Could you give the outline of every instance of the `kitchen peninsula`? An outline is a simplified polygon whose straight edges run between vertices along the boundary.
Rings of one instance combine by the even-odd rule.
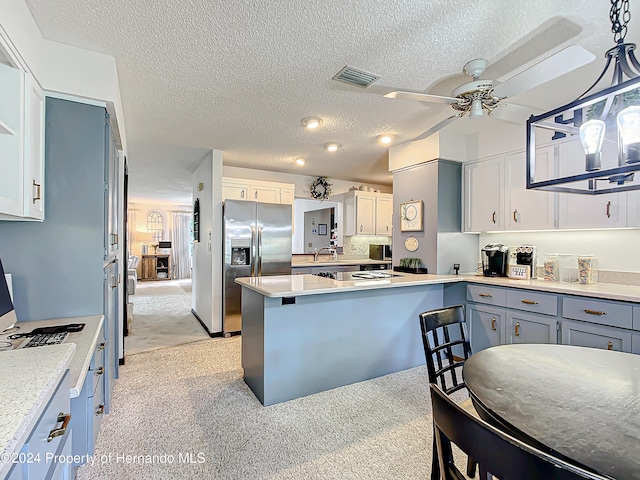
[[[523,313],[518,318],[518,331],[510,341],[505,339],[504,327],[496,326],[497,313],[490,317],[489,331],[502,335],[501,344],[528,341],[526,320],[544,319],[554,338],[534,341],[556,342],[557,329],[569,324],[573,328],[561,342],[569,344],[571,331],[583,334],[579,327],[593,325],[582,320],[583,310],[602,314],[587,318],[589,322],[613,322],[613,326],[598,326],[610,337],[603,337],[614,348],[617,334],[624,336],[621,349],[631,351],[631,338],[640,351],[640,286],[604,284],[587,285],[466,275],[422,275],[401,274],[385,279],[342,281],[311,275],[291,275],[236,279],[242,287],[242,363],[246,383],[265,406],[422,365],[425,360],[418,320],[419,312],[449,305],[476,302],[475,293],[479,287],[491,289],[486,299],[506,318],[509,312]],[[472,336],[483,334],[480,322],[470,328]],[[585,307],[574,312],[575,302],[587,302]],[[514,297],[525,292],[527,298]],[[537,333],[537,325],[530,330]]]

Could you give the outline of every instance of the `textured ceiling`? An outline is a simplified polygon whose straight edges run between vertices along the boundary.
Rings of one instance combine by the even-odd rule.
[[[475,1],[467,0],[385,0],[344,2],[333,0],[254,0],[250,1],[168,0],[151,2],[139,0],[26,0],[44,38],[116,57],[129,147],[130,195],[133,199],[155,193],[165,200],[190,201],[190,173],[208,148],[223,150],[225,165],[390,185],[386,149],[376,144],[375,135],[388,131],[397,135],[396,142],[411,139],[447,116],[450,107],[383,98],[381,94],[393,89],[407,89],[447,95],[458,85],[469,79],[460,73],[465,62],[481,56],[492,62],[485,76],[500,80],[571,43],[579,44],[596,54],[599,60],[577,72],[511,99],[512,103],[545,110],[574,99],[588,87],[603,66],[602,53],[614,44],[609,23],[609,2],[598,0]],[[345,64],[383,77],[366,90],[330,80]],[[491,127],[498,119],[484,118],[480,121],[461,120],[446,128],[466,133]],[[325,120],[315,133],[302,129],[300,119],[314,115]],[[328,141],[344,145],[336,154],[328,154],[322,147]],[[293,163],[299,155],[308,161],[302,169]],[[626,40],[637,40],[638,29],[631,28]]]

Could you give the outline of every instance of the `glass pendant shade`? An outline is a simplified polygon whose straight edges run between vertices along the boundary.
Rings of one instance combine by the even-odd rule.
[[[592,171],[599,170],[601,166],[602,152],[602,146],[604,138],[606,126],[605,122],[601,120],[593,119],[582,124],[579,130],[580,139],[586,155],[586,163],[585,167],[586,171]]]
[[[633,163],[640,162],[640,106],[630,106],[621,111],[617,117],[617,121],[619,133],[622,140],[624,154],[626,159],[626,163]]]

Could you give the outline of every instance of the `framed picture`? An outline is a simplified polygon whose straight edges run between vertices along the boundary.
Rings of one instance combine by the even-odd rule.
[[[318,224],[318,235],[327,235],[327,224]]]
[[[404,232],[415,231],[423,231],[423,200],[418,200],[416,201],[405,202],[400,204],[400,231]]]

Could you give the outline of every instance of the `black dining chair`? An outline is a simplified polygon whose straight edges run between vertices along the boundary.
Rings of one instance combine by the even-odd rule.
[[[462,375],[463,364],[471,355],[471,350],[466,328],[464,306],[458,305],[424,312],[419,314],[419,316],[429,381],[438,385],[448,395],[459,390],[467,390]],[[431,480],[439,480],[439,468],[436,443],[434,437]],[[475,477],[476,463],[470,456],[467,461],[467,475],[471,478]],[[477,416],[470,398],[466,398],[460,405],[471,414]],[[480,480],[486,480],[486,477],[480,476]]]
[[[438,385],[431,383],[430,387],[432,403],[433,418],[440,469],[444,480],[461,480],[465,478],[454,464],[451,445],[453,443],[470,457],[474,458],[478,463],[479,474],[485,476],[490,473],[501,480],[537,480],[541,479],[568,480],[588,479],[593,480],[605,480],[610,478],[585,470],[539,450],[515,438],[472,415],[454,402]]]

